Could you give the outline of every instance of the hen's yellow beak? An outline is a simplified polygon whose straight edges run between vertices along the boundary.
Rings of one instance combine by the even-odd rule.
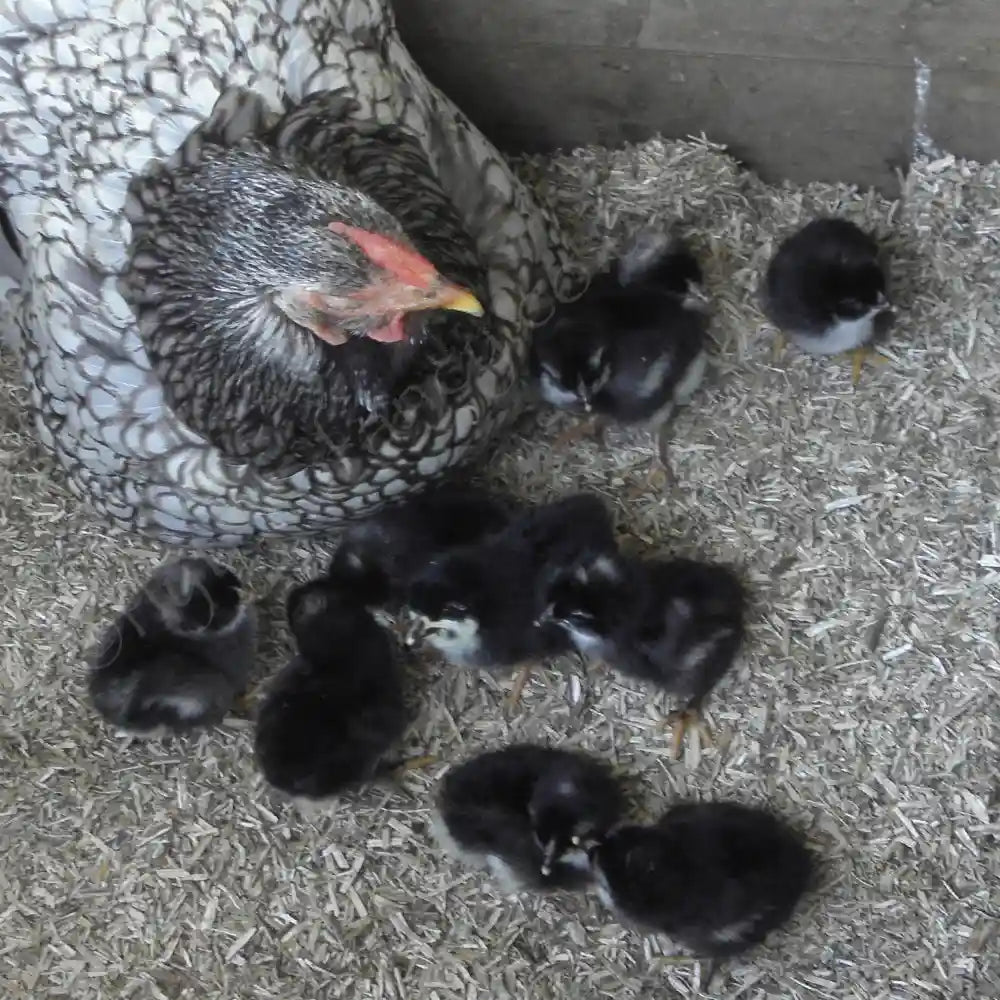
[[[436,301],[437,308],[465,313],[479,318],[485,314],[485,309],[476,297],[468,290],[454,286],[446,286]]]

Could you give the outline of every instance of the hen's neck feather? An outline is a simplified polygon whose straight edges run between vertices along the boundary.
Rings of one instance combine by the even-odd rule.
[[[324,229],[331,216],[347,217],[365,227],[399,233],[398,223],[362,193],[315,179],[307,169],[254,143],[239,150],[209,149],[197,168],[185,168],[158,177],[157,197],[136,227],[131,266],[123,280],[123,292],[137,314],[139,330],[171,406],[186,423],[226,453],[266,468],[327,457],[350,442],[350,429],[363,424],[366,409],[383,402],[387,392],[381,376],[393,368],[395,345],[330,347],[288,318],[273,301],[277,290],[291,286],[314,287],[320,281],[356,287],[367,264],[359,251],[345,244],[339,257]]]

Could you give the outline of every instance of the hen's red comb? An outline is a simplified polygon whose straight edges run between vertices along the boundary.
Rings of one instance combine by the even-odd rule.
[[[328,228],[332,231],[349,239],[377,266],[391,273],[394,277],[408,285],[423,289],[428,289],[437,277],[437,272],[433,265],[417,252],[388,237],[340,222],[331,222]]]

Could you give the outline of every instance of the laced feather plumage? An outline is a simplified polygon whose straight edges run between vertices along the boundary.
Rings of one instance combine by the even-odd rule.
[[[24,280],[3,286],[19,334],[33,415],[40,438],[65,468],[73,489],[114,522],[178,543],[231,545],[259,535],[315,532],[371,511],[475,456],[517,406],[530,323],[550,307],[554,292],[572,296],[580,281],[563,238],[488,142],[424,76],[396,36],[389,0],[250,0],[242,4],[177,5],[173,15],[184,29],[163,58],[161,31],[144,4],[107,3],[99,13],[81,0],[68,0],[25,23],[0,21],[6,45],[0,53],[0,97],[6,128],[0,130],[0,186],[26,263]],[[183,178],[240,142],[281,164],[293,159],[327,193],[340,184],[369,196],[444,276],[473,290],[488,309],[487,319],[440,312],[423,316],[416,346],[396,352],[387,372],[375,364],[375,377],[353,378],[354,364],[337,365],[307,331],[292,331],[273,309],[228,277],[220,286],[227,298],[202,331],[225,327],[231,314],[244,333],[215,354],[181,296],[156,293],[178,275],[164,262],[197,249],[190,226],[162,221]],[[247,199],[275,195],[258,173],[248,176]],[[348,346],[368,356],[385,358],[379,344],[362,339]],[[239,240],[214,244],[222,258],[241,253]],[[243,232],[268,221],[237,213]],[[79,75],[97,59],[102,73]]]

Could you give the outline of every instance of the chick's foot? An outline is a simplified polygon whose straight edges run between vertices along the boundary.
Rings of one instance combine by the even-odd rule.
[[[433,755],[425,755],[406,759],[395,764],[391,772],[394,777],[399,777],[407,772],[420,769],[431,765],[438,762],[438,758]]]
[[[772,346],[772,359],[775,363],[780,359],[785,350],[787,342],[783,333],[779,330],[775,335]]]
[[[887,363],[887,359],[882,356],[869,346],[863,346],[847,353],[852,363],[852,385],[857,386],[859,382],[864,365],[866,361],[870,361],[876,364],[883,364]]]
[[[666,426],[662,426],[655,431],[656,441],[656,454],[651,460],[646,474],[637,484],[629,489],[626,495],[632,500],[637,500],[651,492],[664,492],[676,479],[669,458],[669,447],[672,436]]]
[[[714,740],[707,724],[704,720],[699,710],[694,708],[688,708],[670,712],[664,721],[664,725],[671,728],[671,754],[674,759],[679,759],[683,742],[688,730],[692,728],[696,730],[703,745],[714,745]]]
[[[557,436],[553,443],[553,447],[560,448],[590,436],[599,445],[604,446],[605,423],[598,417],[589,420],[581,421],[572,425]]]

